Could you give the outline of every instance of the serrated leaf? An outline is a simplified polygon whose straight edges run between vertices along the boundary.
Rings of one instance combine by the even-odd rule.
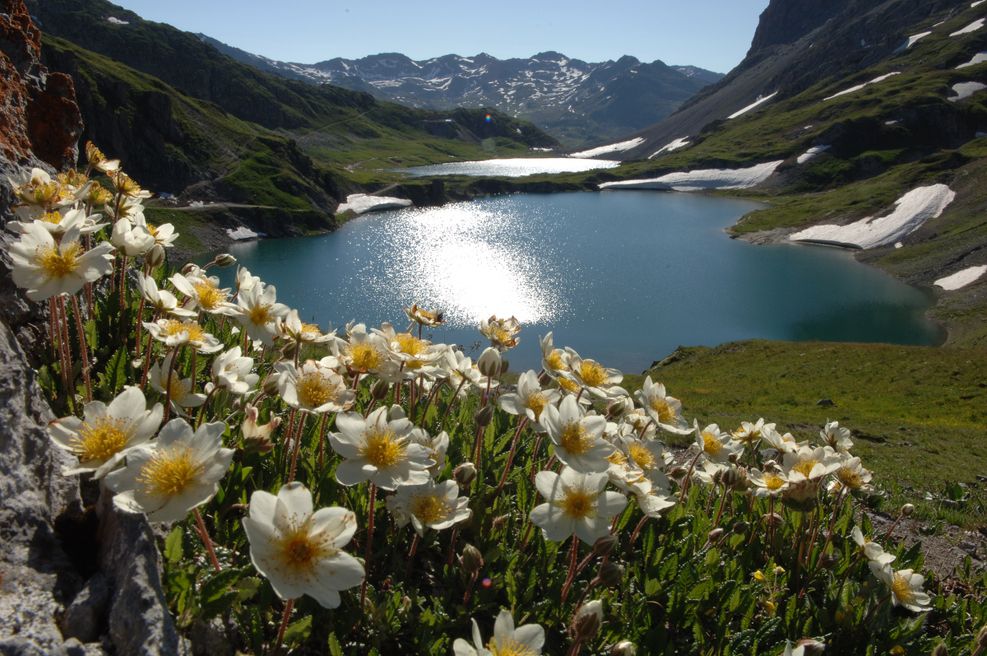
[[[235,591],[231,591],[226,593],[215,599],[207,603],[202,604],[200,613],[203,620],[208,620],[218,616],[224,613],[232,607],[239,600],[239,593]]]
[[[203,605],[214,601],[226,594],[228,589],[236,584],[242,573],[239,569],[231,569],[219,572],[214,575],[201,586],[200,595]]]
[[[660,582],[656,579],[648,579],[645,584],[645,594],[648,596],[654,596],[661,590],[661,586]]]
[[[284,645],[293,646],[299,644],[308,638],[311,633],[313,616],[309,615],[294,623],[288,626],[284,634]]]
[[[260,578],[254,577],[249,577],[239,580],[233,587],[237,590],[240,601],[245,601],[251,599],[257,592],[262,582]]]
[[[329,635],[327,642],[330,656],[343,656],[343,652],[334,632]]]
[[[182,546],[183,532],[182,527],[176,527],[168,536],[165,541],[164,558],[171,563],[177,563],[181,561],[184,555]]]

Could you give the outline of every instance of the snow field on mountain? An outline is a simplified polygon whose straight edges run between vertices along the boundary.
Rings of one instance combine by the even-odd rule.
[[[950,34],[949,37],[955,37],[974,32],[980,29],[984,26],[985,20],[982,18],[977,20],[963,28],[957,31]]]
[[[771,176],[783,160],[777,160],[742,169],[709,169],[686,172],[674,172],[652,179],[643,179],[608,182],[600,184],[600,189],[649,189],[679,191],[697,191],[707,189],[744,189],[756,186]]]
[[[569,157],[578,158],[592,158],[601,155],[629,150],[639,145],[646,140],[641,137],[622,142],[598,147],[574,153]]]
[[[395,197],[381,196],[370,196],[362,194],[352,194],[348,196],[345,203],[339,205],[336,211],[336,216],[348,211],[352,211],[357,214],[361,214],[366,212],[407,207],[412,205],[412,201],[405,199]]]
[[[885,217],[868,217],[847,225],[821,224],[789,235],[790,241],[811,241],[857,247],[865,250],[891,244],[903,238],[918,228],[929,219],[938,217],[953,200],[956,195],[946,184],[937,184],[929,186],[920,187],[905,194],[895,202],[895,209]]]
[[[829,145],[821,145],[812,147],[797,158],[797,164],[803,164],[809,161],[819,154],[827,150],[832,146]]]
[[[823,102],[851,93],[861,90],[867,86],[879,83],[895,75],[899,75],[899,72],[891,72],[864,83],[839,92],[831,96],[824,98]]]
[[[959,65],[955,68],[959,69],[971,66],[987,61],[987,52],[980,52],[973,57],[970,61]]]
[[[939,286],[945,290],[952,291],[959,289],[976,281],[987,271],[987,265],[969,267],[951,275],[939,279],[935,281],[934,285]]]
[[[923,38],[932,34],[931,30],[917,34],[908,37],[908,41],[902,46],[896,49],[892,54],[896,54],[899,52],[906,50],[910,48],[918,41]]]
[[[952,90],[958,95],[946,99],[952,102],[956,102],[965,99],[986,88],[987,88],[987,85],[977,82],[965,82],[961,83],[958,83],[952,86]]]
[[[741,109],[727,117],[728,120],[736,118],[746,113],[755,109],[761,105],[769,101],[776,96],[778,92],[777,91],[765,97],[761,97],[753,103]]]
[[[689,137],[682,137],[667,144],[651,155],[650,155],[648,159],[652,159],[664,153],[673,151],[688,145],[690,144]]]

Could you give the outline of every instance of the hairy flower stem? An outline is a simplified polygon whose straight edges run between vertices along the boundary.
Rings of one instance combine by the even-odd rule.
[[[496,491],[496,495],[500,493],[505,483],[512,464],[520,434],[522,430],[527,424],[527,417],[519,417],[517,428],[513,437],[511,446],[503,473]]]
[[[633,545],[639,533],[642,529],[645,524],[650,517],[646,514],[639,522],[632,533],[628,544],[627,551],[627,556],[630,557]]]
[[[216,572],[220,572],[221,570],[219,563],[214,550],[213,544],[203,519],[197,506],[192,510],[197,522],[199,535],[207,550],[208,554]]]
[[[288,481],[289,483],[294,481],[298,455],[300,448],[300,442],[303,434],[307,416],[304,412],[299,418],[295,436],[289,477]]]
[[[529,481],[532,485],[534,482],[534,478],[537,472],[536,461],[543,435],[539,434],[536,440],[534,448],[532,454],[532,467],[530,473]]]
[[[478,575],[475,571],[471,576],[466,589],[463,600],[462,604],[465,606],[470,598],[471,592],[473,588],[478,577]]]
[[[582,641],[578,639],[572,644],[572,646],[566,656],[578,656],[579,652],[581,648]]]
[[[83,359],[83,364],[82,371],[86,387],[87,396],[86,397],[87,402],[92,402],[92,389],[90,375],[90,362],[88,354],[88,348],[77,298],[73,293],[71,298],[76,321],[76,326],[80,348]]]
[[[836,598],[837,604],[840,601],[843,588],[853,568],[864,558],[863,554],[858,553],[858,557],[849,565],[844,573],[837,591]]]
[[[576,568],[578,553],[578,546],[579,538],[573,534],[570,550],[570,562],[568,574],[561,594],[561,603],[564,603],[569,590],[576,575]]]
[[[74,375],[72,360],[71,345],[69,340],[68,321],[68,316],[64,302],[63,296],[59,295],[57,299],[59,317],[60,343],[62,347],[63,368],[66,379],[67,394],[74,407],[75,404]]]
[[[291,438],[293,434],[295,418],[297,413],[297,409],[293,409],[290,413],[286,428],[282,442],[285,448],[283,457],[282,468],[287,468],[289,455],[291,451]]]
[[[444,430],[450,411],[454,402],[466,381],[465,375],[464,376],[453,394],[449,399],[447,407],[443,417],[442,423],[440,429],[440,433]]]
[[[146,299],[142,296],[137,318],[136,325],[135,347],[137,351],[139,351],[141,342],[143,313],[146,305]],[[92,315],[90,309],[90,317]]]
[[[377,486],[373,483],[371,483],[370,497],[369,502],[369,513],[367,527],[367,537],[366,541],[364,565],[366,574],[361,588],[360,608],[365,606],[367,582],[369,579],[371,569],[370,564],[374,526],[375,509]],[[469,594],[469,590],[467,590],[467,598]]]
[[[170,362],[166,382],[166,397],[164,407],[164,412],[163,423],[167,423],[170,415],[172,384],[174,373],[175,364],[178,358],[180,346],[175,352]]]
[[[412,545],[410,549],[406,577],[410,578],[413,567],[416,551],[420,541],[420,537],[416,531],[413,541]]]
[[[689,487],[693,470],[695,465],[702,453],[701,450],[692,460],[681,487],[679,499],[679,504],[683,503],[685,495]]]
[[[56,355],[56,345],[59,343],[60,330],[56,336],[57,326],[57,317],[56,302],[53,296],[49,300],[49,335],[50,358],[53,363],[56,359],[60,359],[60,345],[58,348],[58,355]],[[63,378],[65,372],[62,371]]]
[[[123,255],[121,260],[120,273],[120,319],[121,337],[123,341],[123,346],[126,351],[127,343],[128,332],[126,314],[126,289],[127,291],[126,279],[127,256]]]
[[[443,379],[442,383],[436,383],[433,388],[426,401],[426,403],[422,413],[421,420],[419,425],[424,428],[427,412],[434,402],[438,395],[439,391],[447,379]]]
[[[324,413],[319,430],[319,453],[318,468],[320,472],[322,471],[324,462],[324,445],[327,423],[328,417],[328,413]]]
[[[218,389],[219,388],[215,387],[207,394],[206,398],[201,407],[198,418],[196,424],[196,430],[200,427],[203,421],[206,414],[206,409],[212,398]]]
[[[723,487],[723,491],[718,508],[718,510],[714,521],[713,528],[717,528],[719,524],[724,509],[725,503],[729,495],[729,491],[725,485]]]
[[[294,603],[294,599],[289,599],[286,603],[276,641],[275,647],[273,652],[273,656],[278,656],[285,632]]]
[[[885,542],[888,542],[891,538],[894,530],[898,525],[904,517],[904,513],[899,513],[899,515],[895,521],[889,529],[885,536]]]
[[[447,556],[447,566],[451,568],[453,564],[454,560],[455,546],[457,541],[458,535],[458,526],[454,526],[452,532],[450,540],[450,544]]]

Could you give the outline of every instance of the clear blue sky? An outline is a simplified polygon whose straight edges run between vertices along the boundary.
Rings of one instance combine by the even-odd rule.
[[[613,2],[577,0],[502,0],[498,2],[359,0],[297,0],[283,3],[255,0],[119,0],[120,4],[149,20],[168,23],[180,29],[206,34],[235,47],[277,60],[312,63],[338,57],[353,59],[383,52],[399,52],[417,60],[449,54],[469,56],[484,52],[499,58],[526,57],[553,49],[569,57],[594,62],[616,59],[626,54],[648,62],[659,59],[668,64],[689,64],[725,73],[740,62],[749,47],[760,14],[769,0],[634,0]]]

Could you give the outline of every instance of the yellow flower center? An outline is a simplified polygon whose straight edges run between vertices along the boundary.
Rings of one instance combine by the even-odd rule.
[[[94,205],[109,203],[113,198],[113,194],[101,186],[95,181],[90,188],[87,200],[90,203]]]
[[[837,480],[851,490],[859,490],[866,484],[863,476],[855,469],[845,466],[839,468],[835,473]]]
[[[895,597],[903,604],[915,604],[916,596],[910,585],[910,581],[900,573],[894,573],[893,582],[891,587]]]
[[[137,429],[133,426],[128,427],[123,420],[116,419],[111,416],[103,416],[90,423],[84,423],[78,432],[78,437],[71,439],[70,443],[72,450],[79,458],[80,462],[85,462],[91,460],[106,460],[122,450],[134,436]]]
[[[547,361],[549,368],[555,371],[568,371],[569,367],[563,362],[563,352],[559,349],[555,349],[547,356]]]
[[[301,376],[296,383],[297,396],[302,405],[312,408],[321,406],[338,398],[338,389],[319,372],[313,372]]]
[[[615,450],[611,455],[606,458],[608,462],[617,466],[622,466],[628,462],[628,458],[619,450]]]
[[[311,518],[299,524],[289,519],[289,525],[280,536],[274,536],[277,563],[274,567],[275,571],[283,573],[287,569],[289,575],[310,574],[315,561],[335,555],[339,551],[333,548],[334,543],[328,535],[322,534],[317,538],[313,538],[309,533]]]
[[[76,271],[79,267],[80,253],[80,246],[78,242],[70,242],[60,250],[53,246],[40,247],[36,253],[36,259],[39,266],[44,272],[47,280],[62,278]]]
[[[188,341],[193,342],[205,342],[205,333],[201,327],[196,323],[192,321],[181,321],[170,319],[160,323],[164,335],[170,337],[180,335],[183,331],[188,333]]]
[[[562,434],[560,440],[560,446],[573,455],[583,455],[591,450],[593,439],[586,431],[579,421],[571,421],[562,425]]]
[[[818,460],[811,459],[807,459],[801,461],[794,466],[792,470],[799,472],[808,479],[812,470],[816,464],[820,464]]]
[[[170,392],[170,400],[184,407],[186,399],[190,391],[190,386],[176,374],[172,373],[171,384],[167,386],[167,380],[164,381]],[[166,372],[164,377],[168,378]]]
[[[44,222],[56,225],[60,223],[63,217],[60,213],[56,211],[57,212],[47,212],[43,214],[40,220],[44,221]]]
[[[559,504],[566,515],[571,518],[579,520],[596,516],[595,507],[595,503],[597,495],[581,488],[574,489],[565,489],[565,496]]]
[[[141,192],[141,187],[131,178],[121,171],[118,171],[111,175],[111,181],[119,193],[136,198]]]
[[[214,310],[227,300],[227,294],[210,282],[206,280],[199,280],[192,283],[193,287],[197,293],[199,303],[204,310],[209,311]]]
[[[450,514],[451,508],[445,497],[434,492],[432,493],[423,493],[415,494],[411,498],[409,511],[415,516],[424,524],[431,524],[444,519]]]
[[[658,416],[659,423],[667,423],[674,422],[677,418],[677,412],[673,405],[670,404],[665,397],[655,396],[650,399],[650,407]]]
[[[537,392],[528,395],[524,403],[525,408],[532,410],[534,412],[536,421],[540,418],[540,415],[546,406],[547,404],[547,398],[542,392]]]
[[[137,480],[145,486],[146,491],[149,496],[171,497],[181,493],[194,482],[196,478],[204,473],[204,466],[194,458],[192,450],[183,443],[169,448],[158,449],[142,468]]]
[[[765,474],[763,478],[766,488],[771,491],[776,491],[785,485],[785,480],[779,476],[772,474]]]
[[[723,444],[713,433],[706,431],[702,431],[701,435],[704,442],[704,451],[712,456],[717,456],[724,448]]]
[[[641,470],[649,471],[657,468],[657,461],[652,451],[643,444],[636,442],[632,442],[628,448],[629,455]]]
[[[409,333],[396,334],[394,340],[398,343],[401,353],[413,356],[418,356],[428,351],[428,344],[425,340],[421,340]]]
[[[487,649],[495,656],[536,656],[536,652],[526,645],[514,638],[508,640],[502,640],[499,649],[493,639],[487,644]]]
[[[352,342],[346,347],[346,351],[351,361],[351,367],[356,370],[367,372],[378,368],[384,362],[384,356],[371,342]]]
[[[248,312],[247,315],[251,323],[260,326],[264,326],[272,322],[275,317],[272,311],[272,306],[269,304],[262,304],[264,303],[253,306]]]
[[[406,450],[405,443],[399,439],[391,429],[370,428],[365,435],[364,445],[360,449],[360,454],[370,464],[379,469],[385,469],[396,465],[406,459]]]
[[[300,334],[303,339],[314,339],[322,336],[319,326],[302,322]]]
[[[558,383],[561,388],[571,393],[575,394],[579,392],[580,388],[577,384],[570,380],[565,378],[558,378]]]
[[[405,363],[405,370],[416,371],[424,366],[426,362],[419,360],[412,360]]]
[[[57,175],[57,179],[61,184],[77,187],[81,187],[88,182],[88,178],[83,174],[76,171],[66,171],[68,172],[61,173]]]
[[[585,386],[590,387],[599,387],[608,382],[611,377],[602,366],[591,360],[583,360],[580,367],[580,375]]]
[[[760,439],[761,437],[761,433],[760,429],[754,429],[753,427],[750,429],[742,428],[734,433],[734,439],[745,444],[750,444]]]
[[[488,336],[494,344],[497,344],[505,346],[514,346],[514,339],[512,333],[511,333],[499,326],[495,326],[491,325],[488,331]]]
[[[62,188],[60,184],[54,181],[43,183],[39,182],[35,183],[32,179],[32,185],[26,185],[20,188],[25,191],[24,195],[33,197],[34,204],[43,205],[59,200],[59,194]]]

